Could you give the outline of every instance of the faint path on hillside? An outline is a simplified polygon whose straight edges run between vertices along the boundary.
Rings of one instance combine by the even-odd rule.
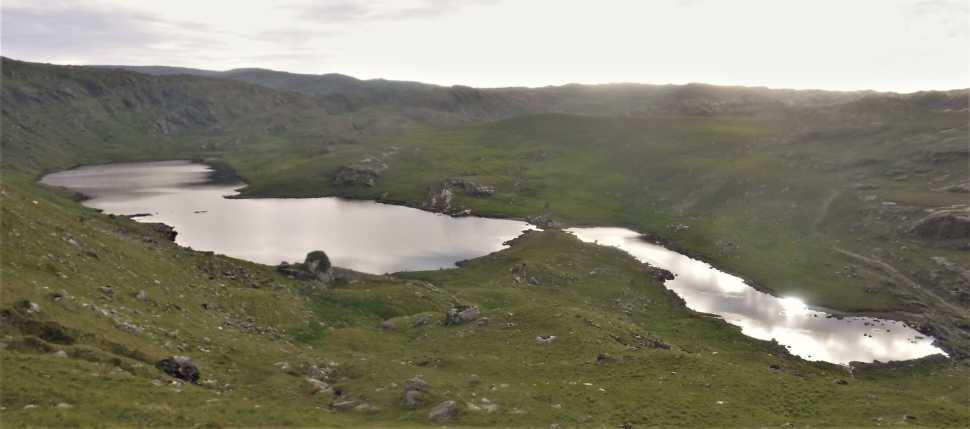
[[[830,208],[834,202],[841,194],[841,190],[833,190],[830,194],[823,202],[819,209],[819,211],[813,223],[813,229],[817,231],[822,222],[824,221],[828,214]]]
[[[873,257],[868,257],[833,246],[834,251],[854,259],[879,270],[887,274],[911,288],[936,299],[944,306],[960,314],[966,311],[955,305],[931,291],[922,287],[913,280],[903,274],[887,263]]]

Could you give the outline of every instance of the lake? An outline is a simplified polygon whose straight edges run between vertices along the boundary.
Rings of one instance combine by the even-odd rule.
[[[325,250],[335,265],[369,273],[382,273],[450,268],[458,261],[478,257],[506,248],[503,243],[534,227],[522,221],[470,217],[453,217],[395,205],[330,198],[277,199],[229,199],[243,183],[213,184],[209,166],[185,161],[168,161],[87,166],[46,175],[41,183],[64,187],[90,196],[83,205],[119,215],[145,214],[136,220],[169,224],[178,232],[177,244],[274,266],[282,261],[301,261],[308,251]],[[664,284],[683,298],[690,309],[720,316],[727,322],[740,327],[745,335],[764,340],[775,340],[801,358],[838,363],[907,360],[944,352],[933,341],[901,322],[867,317],[834,318],[821,309],[812,309],[796,297],[776,297],[756,290],[738,277],[720,271],[706,263],[642,240],[638,232],[620,228],[593,227],[567,229],[582,241],[621,248],[639,260],[672,271],[677,277]]]
[[[458,261],[482,256],[505,248],[503,243],[516,237],[532,226],[522,221],[467,217],[457,218],[401,206],[336,198],[266,199],[227,199],[244,183],[210,184],[210,167],[182,160],[158,162],[111,164],[82,167],[45,176],[41,183],[67,188],[90,196],[83,205],[119,215],[148,214],[136,218],[140,221],[165,223],[175,228],[177,244],[274,266],[282,261],[302,262],[307,252],[324,249],[334,265],[370,273],[382,273],[450,268]]]

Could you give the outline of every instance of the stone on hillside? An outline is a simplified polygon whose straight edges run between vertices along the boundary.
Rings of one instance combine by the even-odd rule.
[[[162,235],[166,240],[174,242],[178,234],[178,233],[175,229],[168,225],[161,223],[155,223],[154,226],[154,230]]]
[[[944,210],[929,215],[915,222],[910,229],[911,233],[923,238],[930,239],[939,239],[943,240],[952,239],[965,239],[970,238],[970,211],[964,210]]]
[[[276,268],[277,272],[292,278],[300,280],[321,280],[325,282],[330,282],[333,278],[333,274],[331,262],[325,252],[317,250],[308,253],[303,263],[297,263],[291,264],[285,261],[281,262]]]
[[[383,331],[384,330],[392,331],[397,329],[397,326],[392,318],[381,322],[380,327]]]
[[[54,351],[53,356],[60,358],[65,358],[69,357],[68,353],[66,351],[62,350],[59,350],[55,352]]]
[[[40,313],[41,309],[40,305],[34,302],[30,301],[23,301],[22,306],[24,310],[28,314],[33,314]]]
[[[415,409],[419,407],[422,403],[424,394],[420,391],[414,390],[409,391],[405,391],[403,397],[402,406],[407,409]]]
[[[306,270],[319,276],[329,274],[331,267],[331,263],[326,253],[319,250],[309,252],[306,256],[304,263]]]
[[[156,363],[156,367],[165,373],[175,378],[188,381],[196,384],[200,376],[199,369],[189,357],[181,356],[172,356],[174,357],[165,358]]]
[[[56,302],[59,302],[65,299],[69,299],[70,297],[69,293],[65,290],[61,290],[56,292],[51,293],[51,299]]]
[[[460,188],[464,190],[467,195],[475,197],[487,197],[495,194],[496,190],[494,186],[480,184],[472,180],[460,178],[447,180],[446,185]]]
[[[444,212],[451,209],[451,204],[454,196],[452,192],[449,188],[445,187],[440,189],[430,189],[428,195],[425,200],[423,206],[426,210]]]
[[[646,269],[648,276],[658,281],[662,282],[675,279],[675,275],[671,271],[653,266],[646,267]]]
[[[404,392],[413,391],[420,391],[424,392],[430,389],[430,385],[419,375],[407,380],[404,384]]]
[[[431,409],[428,416],[431,421],[436,422],[445,422],[451,420],[457,416],[458,412],[457,403],[451,399],[440,403]]]
[[[376,181],[387,167],[386,164],[378,163],[365,164],[359,164],[339,167],[336,172],[333,181],[333,185],[344,186],[362,186],[373,187],[376,183]]]
[[[353,400],[347,400],[335,402],[331,404],[331,408],[338,411],[346,411],[353,410],[358,404],[358,402]]]
[[[445,322],[445,325],[460,325],[478,319],[481,315],[479,308],[474,306],[456,305],[447,310]]]
[[[310,365],[307,369],[306,373],[307,377],[318,380],[328,380],[333,370],[330,366],[325,366],[322,368],[316,365]]]
[[[557,338],[557,336],[551,335],[541,335],[536,337],[536,342],[540,344],[548,344],[554,342]]]
[[[467,377],[466,381],[469,386],[475,386],[480,384],[481,382],[481,378],[476,374],[472,374]]]
[[[308,385],[310,389],[311,394],[324,393],[331,393],[333,388],[327,383],[318,379],[307,377],[306,376],[305,380]]]
[[[542,214],[544,215],[533,216],[526,219],[528,223],[530,223],[542,229],[547,230],[555,230],[562,229],[563,225],[559,222],[555,220],[548,214]]]
[[[136,299],[140,300],[141,301],[147,301],[148,299],[148,295],[146,291],[142,290],[140,290],[136,295]]]

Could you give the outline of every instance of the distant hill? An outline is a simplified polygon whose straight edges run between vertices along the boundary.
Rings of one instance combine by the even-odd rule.
[[[108,154],[121,158],[129,157],[133,146],[151,147],[153,151],[180,151],[229,145],[243,146],[263,138],[285,139],[291,143],[317,145],[337,142],[350,143],[424,126],[447,127],[482,123],[532,114],[549,113],[629,117],[676,116],[794,116],[827,120],[827,124],[845,128],[846,123],[863,122],[916,110],[966,110],[966,90],[904,94],[732,87],[701,84],[673,85],[618,84],[485,89],[377,79],[363,80],[340,74],[307,75],[252,68],[218,71],[159,66],[63,66],[33,63],[2,58],[3,80],[4,162],[38,167],[60,166],[88,158],[102,159]],[[207,136],[204,144],[197,136]]]
[[[917,96],[867,91],[845,92],[814,90],[771,89],[760,87],[719,86],[695,83],[683,85],[614,84],[592,85],[573,84],[535,88],[516,87],[483,89],[464,86],[442,86],[415,82],[378,79],[364,80],[336,73],[316,75],[291,73],[257,68],[247,68],[222,71],[152,66],[98,66],[125,69],[153,75],[193,75],[241,81],[281,90],[292,91],[319,98],[331,112],[350,112],[377,106],[392,107],[415,119],[432,122],[450,122],[457,119],[492,120],[533,113],[560,113],[619,116],[643,116],[657,114],[709,115],[750,115],[776,112],[780,109],[826,107],[874,97],[904,99]],[[444,119],[430,113],[448,113],[452,118]]]

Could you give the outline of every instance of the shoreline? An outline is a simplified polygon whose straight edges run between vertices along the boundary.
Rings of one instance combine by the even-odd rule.
[[[444,215],[454,218],[471,217],[479,217],[489,219],[519,221],[531,226],[540,227],[529,221],[536,218],[524,218],[517,216],[507,216],[486,213],[482,214],[469,214],[452,213],[442,210],[430,210],[406,200],[397,200],[382,198],[351,197],[338,195],[327,195],[300,197],[285,197],[254,194],[245,195],[242,191],[250,185],[225,160],[217,158],[192,158],[133,162],[149,162],[182,161],[206,166],[210,169],[209,176],[210,184],[242,185],[234,190],[236,194],[223,197],[229,199],[283,199],[334,198],[349,201],[369,202],[409,208],[433,214]],[[936,336],[923,332],[919,328],[923,323],[914,323],[916,318],[901,310],[895,311],[838,310],[806,303],[807,307],[812,310],[825,313],[830,317],[841,319],[846,318],[874,318],[900,322],[912,329],[934,339],[932,344],[946,353],[945,359],[954,360],[960,353]],[[780,299],[773,291],[756,282],[718,268],[713,264],[705,260],[703,253],[686,249],[676,241],[661,234],[650,232],[643,233],[627,225],[613,227],[626,229],[639,235],[639,239],[664,248],[705,264],[715,270],[741,279],[745,285],[758,292]],[[66,171],[89,166],[99,166],[122,163],[127,161],[117,161],[91,164],[77,164],[67,169],[41,173],[36,181],[40,185],[61,190],[73,194],[72,199],[82,204],[92,197],[66,188],[42,183],[43,176],[61,171]],[[736,325],[729,323],[720,315],[688,309],[695,314],[719,319],[733,329],[741,329]],[[554,229],[585,228],[604,227],[601,225],[569,224],[560,224]],[[755,340],[776,344],[789,355],[808,361],[808,360],[792,354],[783,346],[772,340],[764,340],[745,335]],[[126,216],[139,223],[164,225],[174,231],[174,227],[160,222],[140,221],[135,216]],[[936,355],[928,355],[920,358],[889,362],[910,362],[931,357]],[[841,366],[849,366],[830,362],[817,360],[809,362],[820,362]],[[676,292],[664,285],[664,288],[683,300]],[[645,262],[640,263],[658,269],[665,269]],[[866,365],[873,365],[887,362],[875,361]],[[460,268],[457,260],[453,268]],[[385,275],[393,276],[398,273],[386,273]],[[627,251],[617,249],[632,257]],[[528,231],[524,231],[517,238],[521,237]]]

